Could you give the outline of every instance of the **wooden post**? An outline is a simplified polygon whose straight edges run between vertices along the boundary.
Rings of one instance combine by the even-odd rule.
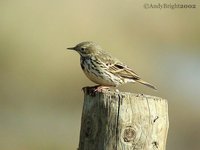
[[[81,126],[79,146],[78,150],[166,150],[166,142],[169,124],[168,117],[168,107],[167,100],[158,97],[141,94],[137,94],[122,92],[104,91],[95,93],[91,91],[92,89],[87,86],[84,90],[84,104],[82,114]]]

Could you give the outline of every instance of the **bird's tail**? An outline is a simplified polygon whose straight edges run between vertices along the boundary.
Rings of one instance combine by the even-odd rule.
[[[151,88],[155,90],[157,90],[157,88],[149,83],[140,79],[136,81]]]

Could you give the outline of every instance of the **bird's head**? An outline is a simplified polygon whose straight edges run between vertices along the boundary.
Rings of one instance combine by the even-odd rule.
[[[88,41],[86,42],[82,42],[78,44],[74,47],[68,48],[66,49],[73,50],[74,50],[78,52],[82,57],[86,57],[94,55],[98,53],[98,51],[101,51],[101,47],[95,43],[93,42]]]

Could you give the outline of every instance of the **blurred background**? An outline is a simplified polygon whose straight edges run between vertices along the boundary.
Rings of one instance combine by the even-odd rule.
[[[154,84],[159,88],[158,92],[144,86],[137,84],[129,84],[121,86],[119,90],[137,93],[143,93],[157,96],[168,99],[169,107],[170,127],[168,136],[167,145],[167,150],[198,150],[200,146],[200,75],[200,11],[198,7],[199,1],[195,0],[189,2],[197,5],[197,9],[144,9],[143,5],[147,2],[157,4],[159,0],[140,0],[136,1],[130,0],[117,1],[113,0],[108,1],[88,0],[84,1],[78,0],[71,1],[65,0],[54,1],[42,0],[20,0],[16,1],[12,0],[1,0],[0,3],[0,150],[74,150],[78,148],[80,124],[83,101],[83,93],[80,89],[85,86],[91,86],[95,84],[86,78],[81,69],[79,63],[79,55],[74,52],[66,50],[66,47],[71,47],[80,42],[89,40],[97,42],[107,51],[131,67],[144,79]],[[167,3],[181,2],[177,0],[172,1],[168,0]],[[180,1],[183,3],[189,1]]]

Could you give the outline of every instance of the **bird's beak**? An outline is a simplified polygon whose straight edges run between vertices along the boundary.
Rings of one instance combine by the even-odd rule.
[[[66,48],[70,50],[75,50],[75,47],[69,47],[71,48]]]

